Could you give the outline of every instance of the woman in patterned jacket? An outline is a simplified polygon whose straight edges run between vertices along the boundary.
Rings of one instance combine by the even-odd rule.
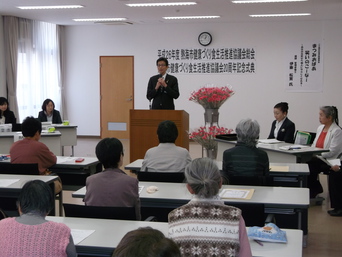
[[[187,204],[176,209],[169,213],[169,236],[179,245],[182,256],[195,256],[200,257],[208,256],[252,257],[251,250],[246,231],[245,223],[240,209],[230,206],[225,205],[218,195],[220,189],[222,185],[222,181],[219,170],[215,162],[208,158],[199,158],[192,161],[185,169],[185,175],[187,182],[187,188],[190,193],[194,195],[193,199]]]

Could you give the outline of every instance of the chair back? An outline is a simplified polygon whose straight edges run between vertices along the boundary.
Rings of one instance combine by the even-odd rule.
[[[14,123],[12,126],[12,132],[21,132],[22,130],[22,124],[20,123]]]
[[[224,204],[236,207],[242,210],[242,216],[245,222],[246,226],[261,226],[261,227],[265,225],[265,220],[266,218],[265,213],[265,209],[264,204],[241,203],[237,203],[233,202],[227,203],[227,202]]]
[[[139,181],[143,181],[160,182],[179,183],[181,183],[185,181],[185,177],[184,172],[152,172],[144,171],[140,171],[137,173],[137,177]]]
[[[295,134],[295,137],[294,144],[307,145],[311,145],[315,139],[316,133],[303,131],[299,131],[297,130]]]
[[[76,217],[87,218],[110,219],[133,220],[137,220],[135,211],[135,207],[118,207],[96,206],[91,206],[72,204],[68,204],[64,203],[63,205],[66,218],[67,217]]]
[[[273,177],[269,176],[238,176],[234,175],[234,176],[221,173],[222,178],[223,180],[223,184],[237,185],[241,185],[260,186],[272,186],[273,184]]]
[[[223,134],[219,135],[216,135],[215,138],[220,139],[227,141],[236,141],[237,139],[237,134]]]
[[[30,175],[39,175],[38,163],[16,163],[4,162],[0,162],[0,174],[11,174]]]
[[[272,177],[268,176],[250,176],[252,177],[246,176],[234,176],[230,178],[230,184],[235,185],[242,185],[261,186],[268,186],[272,185]]]

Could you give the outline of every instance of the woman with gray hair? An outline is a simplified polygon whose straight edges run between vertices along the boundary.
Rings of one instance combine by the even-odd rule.
[[[314,147],[323,148],[329,150],[328,152],[323,152],[321,156],[328,159],[332,159],[341,158],[342,152],[342,130],[339,125],[338,118],[338,109],[334,106],[324,106],[320,108],[319,115],[319,120],[321,124],[318,128],[315,139],[312,145]],[[308,177],[308,186],[310,190],[310,198],[315,198],[317,194],[322,193],[323,189],[318,178],[318,174],[321,172],[330,173],[329,178],[329,191],[335,191],[336,186],[333,185],[336,180],[337,176],[333,182],[331,178],[336,177],[335,171],[330,170],[331,167],[321,160],[315,157],[313,157],[308,163],[310,171],[310,175]],[[335,193],[330,192],[331,202],[332,207],[336,209],[328,212],[331,216],[342,216],[342,202],[338,204],[339,205],[335,204]],[[336,191],[337,195],[341,194],[342,190],[341,189]],[[341,184],[336,187],[341,188]],[[342,196],[340,199],[342,201]]]
[[[182,256],[229,256],[250,257],[252,256],[244,220],[241,214],[241,210],[235,207],[225,205],[218,195],[222,182],[219,170],[216,164],[212,159],[206,158],[199,158],[192,161],[185,169],[185,175],[187,183],[186,186],[189,192],[194,195],[191,201],[187,204],[176,209],[169,213],[169,237],[179,245]]]
[[[256,147],[257,141],[259,137],[260,127],[256,120],[248,119],[243,119],[238,124],[236,128],[237,138],[237,143],[235,147],[225,150],[223,154],[223,159],[222,174],[225,183],[245,185],[268,185],[269,167],[269,160],[266,152]]]

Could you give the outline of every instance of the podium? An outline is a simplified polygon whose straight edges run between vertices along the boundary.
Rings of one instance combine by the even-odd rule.
[[[157,134],[157,130],[159,123],[165,120],[169,120],[174,121],[176,125],[178,130],[178,137],[175,143],[178,146],[185,148],[189,150],[189,137],[188,133],[189,129],[189,115],[186,111],[182,110],[132,110],[131,108],[130,113],[130,163],[138,159],[143,159],[147,150],[150,148],[157,146],[159,142]]]

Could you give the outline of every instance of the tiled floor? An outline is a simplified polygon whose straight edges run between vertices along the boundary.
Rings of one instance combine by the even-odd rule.
[[[321,195],[326,199],[321,206],[312,205],[309,209],[309,229],[307,247],[303,249],[303,257],[338,257],[342,256],[342,217],[332,217],[326,213],[329,208],[326,185],[327,185],[326,176],[322,174],[321,181],[324,188],[324,193]],[[98,138],[94,138],[80,137],[78,140],[78,144],[75,148],[75,156],[95,156],[95,147],[100,139]],[[190,153],[192,158],[198,158],[202,156],[201,147],[196,143],[191,142],[190,145]],[[82,199],[76,199],[71,197],[71,191],[65,191],[63,195],[64,199],[64,202],[82,204]],[[125,154],[123,167],[129,163],[129,140],[125,139],[121,140],[124,146]],[[70,154],[71,150],[69,149],[65,149],[65,155]]]

